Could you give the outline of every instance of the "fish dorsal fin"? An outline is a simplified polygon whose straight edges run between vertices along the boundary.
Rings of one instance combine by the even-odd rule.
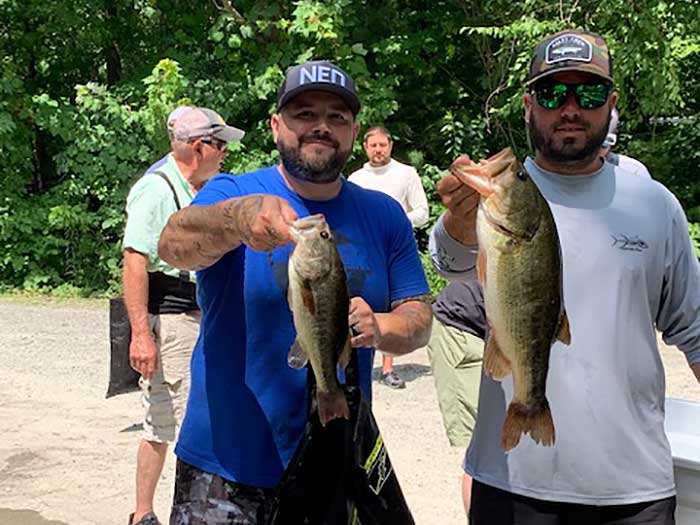
[[[300,369],[304,367],[308,362],[308,357],[306,353],[301,346],[297,338],[295,340],[289,351],[287,358],[287,362],[290,367],[294,369]]]
[[[498,344],[493,330],[491,330],[487,340],[484,355],[484,362],[483,364],[486,374],[497,380],[501,380],[511,372],[511,362],[505,355],[500,348]]]
[[[351,344],[351,334],[349,333],[347,338],[340,352],[338,362],[343,370],[348,366],[351,356],[352,349]]]
[[[570,326],[566,312],[563,310],[560,316],[557,336],[557,340],[561,341],[565,345],[571,345],[571,339]]]

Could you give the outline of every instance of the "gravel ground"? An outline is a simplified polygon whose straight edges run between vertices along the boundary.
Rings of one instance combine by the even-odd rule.
[[[101,525],[124,524],[132,506],[135,453],[140,433],[128,430],[140,421],[141,413],[138,394],[133,393],[105,399],[109,358],[107,306],[105,301],[54,302],[0,298],[0,422],[0,525]],[[460,485],[462,450],[450,448],[443,430],[427,356],[422,349],[396,361],[395,367],[408,382],[406,390],[395,391],[379,386],[375,388],[374,411],[409,504],[419,525],[453,525],[465,523],[461,506]],[[700,400],[700,388],[680,352],[663,347],[662,354],[666,368],[668,396]],[[156,512],[167,521],[169,502],[172,496],[173,458],[171,454],[166,463],[156,502]]]

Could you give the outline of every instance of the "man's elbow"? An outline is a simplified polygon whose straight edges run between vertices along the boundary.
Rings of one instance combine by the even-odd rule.
[[[426,347],[430,339],[432,328],[432,310],[429,306],[428,311],[427,317],[427,322],[423,328],[418,335],[416,339],[417,348]]]
[[[429,209],[427,204],[410,204],[409,202],[408,206],[410,211],[408,213],[409,218],[412,225],[415,228],[421,227],[427,223],[429,218]]]
[[[416,228],[424,226],[428,221],[429,219],[429,215],[428,210],[420,210],[422,211],[415,216],[413,226]]]

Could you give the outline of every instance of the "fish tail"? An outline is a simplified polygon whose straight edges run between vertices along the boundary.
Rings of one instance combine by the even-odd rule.
[[[550,446],[554,444],[555,438],[555,433],[553,421],[548,403],[546,399],[542,405],[535,407],[531,407],[519,402],[511,402],[509,406],[503,426],[501,444],[504,451],[509,451],[518,444],[523,433],[529,433],[532,439],[537,443],[546,446]]]
[[[350,419],[350,412],[347,400],[342,390],[337,390],[336,392],[330,393],[317,392],[318,409],[319,419],[324,427],[329,421],[338,418]]]

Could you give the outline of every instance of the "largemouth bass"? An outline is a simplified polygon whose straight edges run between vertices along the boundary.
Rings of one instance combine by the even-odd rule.
[[[348,419],[350,415],[348,404],[337,377],[338,362],[344,369],[349,360],[351,350],[348,320],[349,300],[344,267],[332,235],[323,215],[319,214],[299,219],[289,228],[296,245],[289,260],[288,269],[289,282],[288,301],[292,313],[297,336],[289,354],[288,361],[293,368],[301,368],[309,361],[316,381],[316,396],[319,419],[324,426],[333,419],[342,417]]]
[[[555,428],[545,392],[551,346],[557,339],[570,345],[570,331],[562,297],[562,266],[560,244],[554,220],[548,204],[531,178],[517,160],[509,147],[492,157],[475,165],[462,158],[456,160],[450,169],[453,174],[481,194],[477,217],[477,232],[479,247],[477,272],[484,291],[485,307],[489,330],[484,357],[484,371],[496,380],[513,373],[513,398],[508,407],[502,431],[501,445],[506,452],[518,444],[523,433],[528,433],[536,443],[551,447],[555,440]]]

